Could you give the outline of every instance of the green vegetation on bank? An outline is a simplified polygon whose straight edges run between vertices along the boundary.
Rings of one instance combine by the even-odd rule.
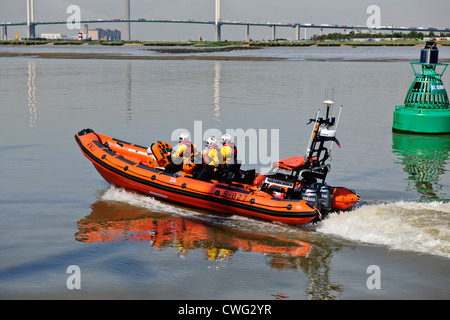
[[[450,37],[450,33],[442,33],[438,36],[432,31],[427,34],[417,31],[412,31],[408,33],[394,32],[389,34],[385,33],[370,33],[372,34],[364,33],[357,33],[353,31],[347,33],[332,33],[320,35],[313,35],[310,39],[314,41],[329,40],[343,41],[344,40],[368,38],[375,39],[384,38],[382,39],[410,39],[421,40],[426,37],[432,38],[435,37],[439,38],[442,37]],[[396,41],[402,41],[398,40]]]

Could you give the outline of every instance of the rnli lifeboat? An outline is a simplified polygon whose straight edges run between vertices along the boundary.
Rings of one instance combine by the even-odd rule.
[[[193,174],[182,171],[172,173],[165,171],[165,166],[170,162],[171,146],[166,142],[159,141],[147,147],[107,136],[89,129],[84,129],[75,134],[75,139],[84,155],[89,159],[103,178],[111,184],[130,190],[136,191],[163,200],[203,209],[259,218],[283,223],[301,225],[321,219],[331,211],[346,210],[359,201],[359,197],[353,191],[343,187],[331,187],[323,183],[330,166],[324,164],[329,152],[324,155],[319,154],[325,149],[323,143],[330,140],[328,132],[320,132],[319,128],[325,123],[329,125],[331,121],[316,117],[313,133],[307,155],[285,159],[274,163],[274,170],[265,175],[257,174],[254,170],[238,172],[246,179],[236,179],[232,181],[213,180],[203,181],[194,178]]]

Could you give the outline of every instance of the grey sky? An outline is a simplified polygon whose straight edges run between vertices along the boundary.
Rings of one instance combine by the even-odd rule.
[[[381,25],[437,27],[442,28],[450,27],[450,0],[444,0],[278,0],[221,0],[221,20],[260,22],[304,23],[350,25],[365,25],[370,14],[366,13],[367,7],[374,4],[381,8]],[[131,0],[131,18],[213,20],[215,0]],[[35,0],[35,21],[65,21],[70,16],[66,12],[68,6],[74,4],[80,6],[82,19],[124,18],[124,0]],[[213,26],[169,24],[132,24],[132,38],[142,40],[180,40],[197,39],[200,34],[209,40],[213,39],[214,30]],[[26,0],[14,1],[0,0],[0,22],[26,21]],[[244,26],[225,26],[222,30],[222,39],[242,40],[244,36]],[[42,32],[60,32],[70,35],[75,33],[62,25],[54,26],[38,26],[36,32],[38,36]],[[250,29],[250,37],[255,39],[270,38],[271,32],[270,28],[257,27]],[[293,29],[278,28],[277,37],[293,38],[294,34]],[[124,29],[123,24],[94,24],[88,28],[100,27]],[[10,37],[17,31],[24,37],[26,30],[22,27],[10,27],[8,31]]]

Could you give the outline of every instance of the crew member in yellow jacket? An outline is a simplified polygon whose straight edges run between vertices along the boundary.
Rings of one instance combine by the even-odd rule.
[[[236,173],[239,169],[240,166],[237,161],[237,149],[232,140],[231,136],[228,134],[224,134],[221,139],[223,147],[222,145],[221,151],[223,164],[222,169],[223,167],[222,177],[227,183],[231,183],[235,177]]]
[[[207,139],[206,144],[206,148],[202,152],[202,160],[203,166],[201,170],[196,177],[197,179],[206,181],[211,179],[213,177],[217,179],[219,171],[218,172],[219,165],[221,161],[221,155],[220,150],[217,144],[217,140],[213,135]]]
[[[176,151],[172,153],[171,158],[172,162],[166,165],[165,170],[171,173],[183,170],[187,173],[191,173],[195,165],[194,162],[194,158],[197,153],[196,147],[189,139],[189,135],[186,133],[181,133],[179,137],[179,144]]]

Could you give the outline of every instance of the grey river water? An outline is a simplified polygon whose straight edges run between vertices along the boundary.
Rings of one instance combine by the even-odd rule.
[[[423,136],[392,133],[392,113],[396,104],[402,103],[413,76],[409,62],[418,60],[420,47],[332,48],[272,48],[225,52],[176,53],[151,51],[149,47],[53,46],[16,47],[4,46],[0,48],[0,186],[0,299],[264,299],[450,299],[450,136]],[[336,105],[343,107],[337,135],[343,148],[333,147],[328,183],[354,189],[363,199],[354,211],[333,215],[316,225],[299,227],[235,216],[229,216],[177,206],[109,186],[82,154],[74,140],[74,134],[84,127],[143,146],[159,140],[170,141],[173,131],[182,127],[194,134],[196,122],[203,132],[211,128],[224,133],[228,128],[268,133],[268,139],[277,132],[279,137],[275,143],[281,158],[304,154],[312,127],[305,125],[322,105],[326,90],[333,91]],[[68,266],[78,266],[80,289],[70,289]],[[250,163],[250,154],[243,152],[246,167],[265,167],[263,156],[255,164]],[[440,47],[441,62],[450,60],[450,47]],[[378,267],[378,287],[371,287],[372,266]],[[450,72],[442,77],[448,91],[450,86]]]

